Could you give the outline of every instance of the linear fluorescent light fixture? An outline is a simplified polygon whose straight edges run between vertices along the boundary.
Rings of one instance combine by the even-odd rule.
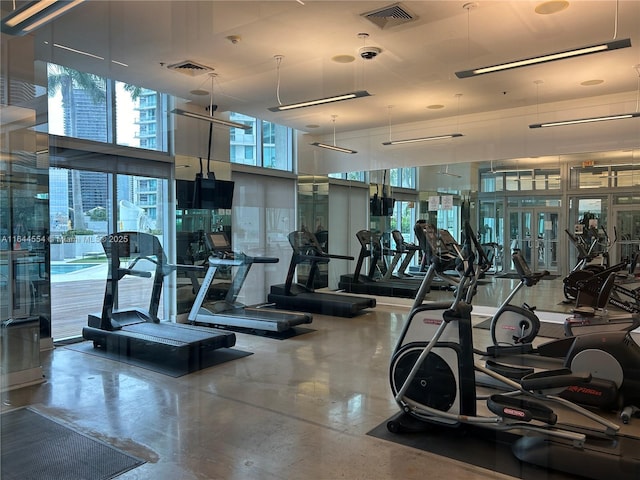
[[[85,0],[62,1],[60,0],[39,0],[30,2],[20,8],[15,10],[3,18],[0,24],[0,30],[5,33],[18,36],[25,35],[60,16],[67,11],[84,2]]]
[[[428,141],[461,137],[464,135],[460,133],[453,133],[451,134],[447,134],[434,136],[422,137],[408,139],[396,140],[384,142],[381,144],[386,146],[391,145],[395,145]]]
[[[640,117],[640,112],[635,112],[633,113],[612,115],[595,117],[578,119],[559,121],[541,123],[533,124],[529,125],[529,128],[542,128],[560,126],[581,124],[623,119],[633,118]]]
[[[267,109],[273,112],[286,111],[299,108],[314,106],[331,103],[347,100],[369,96],[371,95],[367,91],[361,90],[319,99],[304,101],[296,103],[284,105],[280,105]]]
[[[624,48],[631,47],[631,40],[628,38],[569,50],[505,63],[501,64],[457,72],[454,74],[459,78],[467,78],[489,73],[538,64],[596,53]]]
[[[310,145],[335,151],[343,153],[351,154],[355,154],[358,152],[357,151],[347,148],[334,145],[317,142],[314,142],[310,144]]]
[[[201,120],[207,121],[211,123],[225,126],[233,128],[237,128],[246,130],[250,130],[252,127],[248,125],[239,123],[207,115],[200,114],[176,108],[172,110],[172,113],[184,116]]]

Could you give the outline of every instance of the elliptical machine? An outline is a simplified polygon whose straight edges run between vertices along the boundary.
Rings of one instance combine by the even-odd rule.
[[[463,260],[465,266],[463,280],[452,303],[440,302],[423,305],[412,309],[395,348],[390,365],[390,380],[392,392],[402,411],[387,423],[387,428],[394,433],[423,430],[434,424],[452,427],[474,425],[499,431],[511,431],[521,436],[512,446],[513,454],[522,461],[595,479],[611,477],[623,480],[637,479],[640,474],[640,440],[619,435],[619,426],[586,409],[555,395],[557,391],[573,386],[579,389],[589,385],[592,375],[587,372],[572,372],[569,367],[527,375],[518,383],[476,363],[474,355],[471,301],[478,275],[473,265],[473,256],[469,255]],[[480,372],[495,379],[511,389],[507,394],[493,393],[486,398],[486,405],[491,415],[478,414],[476,372]],[[560,423],[568,411],[576,413],[598,427],[574,427]],[[467,223],[465,227],[467,246],[476,240]],[[556,411],[549,405],[560,406],[560,412]],[[584,352],[576,348],[575,357]]]

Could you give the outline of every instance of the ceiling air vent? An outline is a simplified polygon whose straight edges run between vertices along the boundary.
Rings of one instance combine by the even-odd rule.
[[[215,70],[213,68],[191,61],[187,60],[167,66],[168,69],[176,71],[184,74],[193,77],[207,73],[213,72]]]
[[[370,12],[364,13],[361,15],[382,29],[393,27],[413,21],[418,19],[403,6],[399,3],[396,3]]]

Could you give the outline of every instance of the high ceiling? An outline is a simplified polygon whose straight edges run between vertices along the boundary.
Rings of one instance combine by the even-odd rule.
[[[414,18],[406,22],[376,17],[375,22],[363,14],[396,4],[392,1],[327,1],[319,0],[243,1],[87,1],[36,33],[36,57],[172,94],[190,103],[187,108],[203,113],[211,100],[212,77],[204,70],[166,68],[185,61],[213,69],[213,101],[220,111],[235,111],[286,125],[314,135],[359,131],[389,129],[389,137],[397,125],[426,121],[445,124],[450,131],[462,116],[525,108],[541,117],[568,101],[586,107],[601,105],[608,96],[621,96],[635,103],[640,73],[633,67],[640,64],[640,1],[594,1],[546,2],[546,7],[566,7],[554,13],[536,13],[541,1],[403,1],[397,4]],[[460,80],[454,73],[458,71],[629,37],[633,47]],[[372,96],[328,105],[275,113],[267,109],[276,105],[353,91],[366,89]],[[359,52],[362,47],[377,47],[381,51],[374,59],[362,59]],[[104,61],[52,45],[56,44],[103,57]],[[13,2],[2,1],[4,11]]]

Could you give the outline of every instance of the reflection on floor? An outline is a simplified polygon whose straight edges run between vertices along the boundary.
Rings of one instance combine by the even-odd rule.
[[[119,477],[123,479],[351,479],[498,479],[511,478],[494,472],[372,437],[365,434],[399,410],[390,393],[388,375],[389,359],[408,312],[408,307],[380,304],[375,310],[355,318],[342,318],[314,315],[311,333],[282,341],[238,333],[236,347],[255,354],[178,378],[87,354],[62,346],[43,354],[42,362],[48,382],[39,386],[3,394],[3,410],[29,405],[34,409],[63,423],[145,460],[145,464]],[[538,287],[525,290],[524,294],[536,294],[526,301],[542,308],[560,303],[562,294],[555,281],[543,282]],[[495,305],[512,280],[496,280],[480,289],[477,300]],[[478,345],[486,343],[486,330],[474,329]],[[546,480],[546,473],[541,470],[537,480]],[[451,296],[450,291],[433,295]]]

